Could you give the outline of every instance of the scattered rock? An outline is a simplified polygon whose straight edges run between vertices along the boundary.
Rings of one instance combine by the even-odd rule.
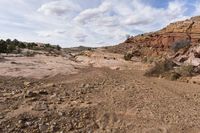
[[[39,111],[48,110],[48,106],[47,103],[43,102],[39,102],[41,101],[37,102],[36,102],[32,109],[36,111]]]
[[[0,56],[0,60],[3,59],[5,58],[1,55]]]
[[[31,82],[24,82],[25,87],[26,86],[30,86]]]
[[[196,77],[192,77],[189,81],[189,82],[197,84],[200,84],[200,76],[194,76]]]
[[[64,116],[64,113],[62,112],[58,112],[59,117],[60,116]]]
[[[46,132],[48,128],[49,127],[45,124],[39,124],[39,130],[42,132]]]
[[[27,91],[26,95],[25,93],[25,98],[29,98],[36,97],[38,94],[34,92],[30,91]]]
[[[25,122],[26,127],[27,126],[30,126],[34,123],[30,122]]]
[[[39,93],[41,95],[48,95],[48,92],[45,90],[40,90]]]
[[[4,117],[4,116],[0,114],[0,119],[3,119]]]
[[[83,83],[78,87],[83,88],[87,85]]]

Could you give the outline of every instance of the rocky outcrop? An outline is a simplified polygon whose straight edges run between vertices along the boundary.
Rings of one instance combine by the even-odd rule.
[[[182,65],[189,65],[196,66],[194,67],[200,66],[200,44],[197,45],[192,47],[189,48],[189,50],[188,48],[186,52],[180,52],[180,51],[176,53],[174,57],[172,59],[177,63],[175,64]]]
[[[196,17],[194,17],[190,19],[183,21],[172,23],[165,28],[159,31],[152,33],[145,34],[139,35],[135,37],[132,37],[126,40],[125,43],[140,44],[142,44],[148,46],[152,46],[156,47],[167,48],[175,42],[177,41],[184,40],[189,40],[193,43],[200,43],[200,16]]]

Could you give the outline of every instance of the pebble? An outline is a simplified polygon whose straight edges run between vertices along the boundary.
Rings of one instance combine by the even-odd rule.
[[[37,95],[37,93],[31,91],[27,91],[26,96],[25,94],[25,98],[27,98],[36,97]]]
[[[48,128],[48,126],[44,124],[39,124],[39,129],[41,132],[45,132]]]
[[[25,87],[26,86],[30,86],[31,82],[24,82]]]
[[[83,87],[88,88],[91,86],[88,84],[87,84]]]
[[[45,90],[40,90],[39,93],[41,95],[48,95],[48,92]]]
[[[2,115],[0,115],[0,119],[3,119],[5,117]]]
[[[60,116],[64,116],[64,113],[62,112],[58,112],[59,117]]]
[[[84,82],[83,84],[82,84],[78,87],[83,88],[85,87],[85,86]]]
[[[25,125],[30,126],[32,125],[32,122],[25,122]]]
[[[36,101],[35,106],[34,105],[32,109],[37,111],[41,111],[46,110],[48,109],[48,105],[46,103],[42,102],[37,102]]]

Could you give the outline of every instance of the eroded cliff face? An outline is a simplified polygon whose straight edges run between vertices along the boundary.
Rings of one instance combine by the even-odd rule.
[[[131,43],[135,43],[140,44],[153,46],[158,47],[162,47],[166,48],[173,44],[174,42],[182,40],[190,40],[193,44],[200,43],[200,16],[196,17],[194,17],[190,19],[183,21],[172,23],[165,28],[159,31],[152,33],[144,34],[134,37],[129,38],[126,42]]]
[[[122,52],[130,51],[134,54],[135,52],[140,53],[141,57],[150,58],[148,57],[153,58],[152,57],[156,59],[158,57],[164,59],[169,59],[176,63],[178,65],[191,65],[199,68],[199,73],[200,71],[200,20],[200,16],[196,16],[198,17],[193,17],[190,19],[169,24],[168,26],[156,32],[149,33],[136,36],[137,37],[132,37],[128,39],[123,43],[118,45],[116,50],[118,50]],[[182,47],[183,48],[178,48],[176,51],[174,46],[178,47]]]
[[[175,43],[182,41],[192,42],[191,43],[193,48],[194,47],[200,44],[200,16],[196,16],[198,17],[193,17],[184,21],[181,21],[169,24],[168,26],[158,31],[144,34],[128,38],[126,41],[118,45],[108,48],[108,50],[112,52],[125,54],[129,51],[135,51],[140,52],[142,57],[147,56],[159,56],[164,57],[171,56],[171,46]]]

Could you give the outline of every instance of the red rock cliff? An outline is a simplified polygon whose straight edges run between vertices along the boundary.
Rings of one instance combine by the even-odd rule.
[[[194,17],[188,20],[172,23],[165,28],[159,31],[152,33],[145,34],[134,37],[129,38],[126,42],[131,43],[135,43],[146,44],[146,45],[167,47],[174,43],[175,42],[180,40],[184,40],[186,39],[191,40],[192,43],[200,43],[200,16],[196,17]]]

